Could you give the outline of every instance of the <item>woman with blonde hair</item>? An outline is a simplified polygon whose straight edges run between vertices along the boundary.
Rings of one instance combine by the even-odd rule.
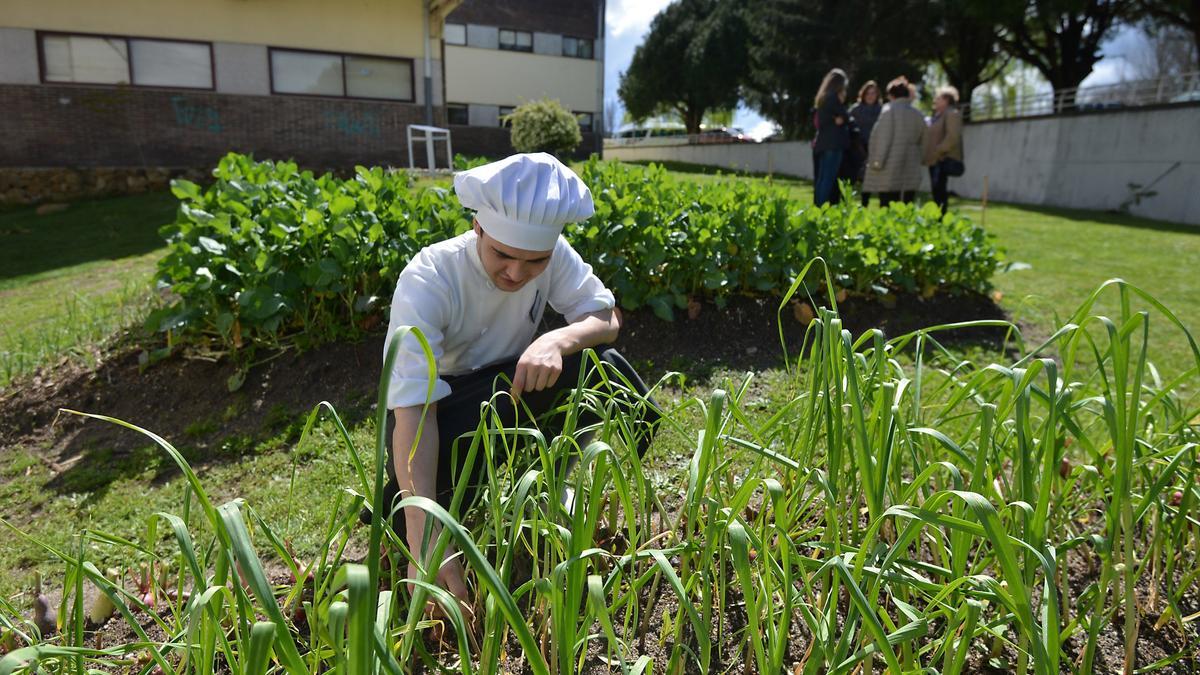
[[[868,166],[864,179],[863,192],[878,193],[881,206],[885,207],[892,201],[912,202],[921,182],[921,169],[926,128],[924,116],[912,106],[914,91],[906,78],[902,76],[890,81],[886,90],[889,101],[883,108],[872,132],[869,143]]]
[[[963,162],[962,133],[962,117],[956,106],[959,96],[957,89],[951,86],[944,86],[938,90],[934,100],[934,115],[930,123],[923,154],[923,162],[929,169],[932,197],[944,214],[948,207],[948,178],[962,175],[965,169]]]
[[[845,105],[848,79],[844,71],[834,67],[823,79],[814,101],[816,124],[816,133],[813,144],[814,160],[814,202],[818,205],[829,203],[837,187],[837,178],[843,155],[849,147],[849,136],[846,125],[849,115]]]

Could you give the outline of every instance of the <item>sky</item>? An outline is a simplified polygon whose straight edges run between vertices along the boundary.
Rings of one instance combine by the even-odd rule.
[[[608,0],[606,12],[605,69],[605,101],[620,101],[617,92],[620,73],[628,68],[635,49],[643,40],[655,15],[669,4],[672,0]],[[1141,48],[1144,43],[1138,31],[1125,27],[1101,47],[1104,58],[1096,64],[1092,74],[1084,81],[1083,85],[1097,85],[1116,82],[1127,77],[1130,71],[1128,56]],[[750,109],[741,106],[735,113],[733,126],[741,128],[756,138],[762,138],[771,134],[774,125]]]

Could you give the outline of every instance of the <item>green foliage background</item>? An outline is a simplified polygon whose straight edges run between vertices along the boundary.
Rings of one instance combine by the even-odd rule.
[[[515,109],[506,119],[511,125],[511,143],[518,152],[547,152],[561,157],[574,151],[583,141],[578,121],[572,113],[564,108],[557,100],[542,99],[523,104]]]
[[[289,162],[260,162],[231,153],[216,167],[214,184],[206,189],[178,180],[172,189],[181,202],[175,223],[162,228],[170,247],[156,269],[159,287],[169,290],[174,301],[149,317],[149,327],[224,349],[237,349],[249,344],[308,346],[374,329],[404,265],[422,247],[467,231],[472,218],[450,190],[440,187],[413,188],[406,173],[359,167],[352,179],[313,175]],[[885,210],[866,210],[849,200],[841,206],[815,207],[790,200],[784,191],[761,182],[736,180],[703,185],[677,179],[661,167],[604,162],[593,158],[582,165],[580,175],[593,191],[597,213],[588,221],[568,226],[564,234],[628,310],[648,306],[667,321],[693,297],[721,304],[736,295],[780,298],[808,260],[820,255],[830,263],[836,286],[865,295],[901,293],[986,293],[1001,256],[991,237],[970,220],[954,214],[942,217],[935,207],[894,206]]]

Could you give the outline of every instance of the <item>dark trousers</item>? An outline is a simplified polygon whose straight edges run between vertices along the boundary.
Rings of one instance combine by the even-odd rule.
[[[453,393],[437,402],[437,422],[439,453],[436,483],[436,502],[449,510],[458,481],[468,481],[457,518],[465,515],[475,501],[481,483],[486,480],[486,460],[481,446],[470,468],[464,467],[473,437],[459,437],[477,431],[481,418],[481,403],[492,400],[489,423],[497,414],[506,428],[531,426],[525,407],[538,421],[540,430],[548,442],[562,431],[563,412],[557,410],[577,386],[581,368],[589,375],[584,385],[594,388],[601,387],[595,363],[581,352],[563,358],[563,371],[554,386],[540,391],[523,393],[519,404],[520,418],[511,397],[505,393],[493,397],[493,391],[508,392],[518,359],[493,365],[465,375],[444,377]],[[648,389],[631,365],[613,347],[599,346],[594,349],[614,386],[614,394],[624,397],[620,389],[626,386],[644,398],[649,394]],[[394,416],[390,410],[387,419],[387,477],[383,497],[384,508],[390,514],[398,493],[393,458]],[[637,452],[643,456],[651,440],[660,415],[650,403],[636,429],[638,439]],[[393,515],[393,530],[403,539],[406,535],[405,519],[402,510]],[[594,413],[583,411],[579,423],[580,427],[598,422]],[[360,517],[364,523],[370,522],[370,512],[364,509]],[[493,450],[503,450],[505,442],[493,442]],[[499,466],[507,458],[493,456],[493,462]],[[631,409],[636,403],[631,397],[625,397]]]
[[[882,192],[878,193],[881,208],[886,208],[889,204],[893,202],[912,203],[916,194],[912,191],[893,191],[889,192]]]
[[[932,196],[933,200],[939,207],[944,214],[948,207],[948,187],[947,189],[948,177],[940,163],[934,163],[929,169]]]
[[[841,149],[822,151],[815,153],[816,157],[814,192],[814,204],[823,205],[831,202],[838,187],[838,176],[843,154]]]

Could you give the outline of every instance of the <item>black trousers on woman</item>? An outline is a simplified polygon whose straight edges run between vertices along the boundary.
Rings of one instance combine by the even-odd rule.
[[[948,206],[948,176],[939,162],[932,165],[929,168],[932,198],[944,214],[947,210]]]
[[[915,196],[915,191],[891,191],[889,192],[882,192],[878,193],[881,208],[886,208],[889,204],[893,202],[912,203]]]
[[[467,512],[476,499],[480,485],[486,480],[486,458],[478,451],[468,475],[464,466],[471,443],[471,436],[459,437],[477,431],[481,418],[481,403],[492,399],[494,411],[508,428],[512,428],[518,418],[512,399],[507,393],[493,397],[493,392],[508,392],[518,362],[516,358],[463,375],[442,377],[450,386],[453,393],[437,402],[437,421],[439,453],[436,487],[436,502],[449,510],[458,480],[468,480],[459,515]],[[539,428],[548,442],[562,431],[563,412],[558,409],[576,387],[581,369],[589,373],[585,386],[599,387],[601,382],[593,361],[581,352],[563,358],[563,371],[554,386],[543,390],[523,393],[520,402],[520,426],[529,426],[527,407],[539,424]],[[594,348],[610,380],[617,384],[617,390],[626,384],[644,399],[650,391],[633,368],[616,349],[603,345]],[[383,497],[384,508],[390,513],[398,495],[393,456],[394,415],[389,409],[387,417],[387,477]],[[638,424],[638,454],[643,456],[650,443],[660,416],[651,402]],[[393,530],[403,539],[406,535],[406,522],[402,511],[393,514]],[[584,411],[578,426],[584,426],[598,421],[594,414]],[[365,508],[359,517],[365,524],[370,522],[371,512]],[[504,442],[492,443],[493,449],[503,449]],[[493,456],[493,461],[498,465],[507,458]]]

